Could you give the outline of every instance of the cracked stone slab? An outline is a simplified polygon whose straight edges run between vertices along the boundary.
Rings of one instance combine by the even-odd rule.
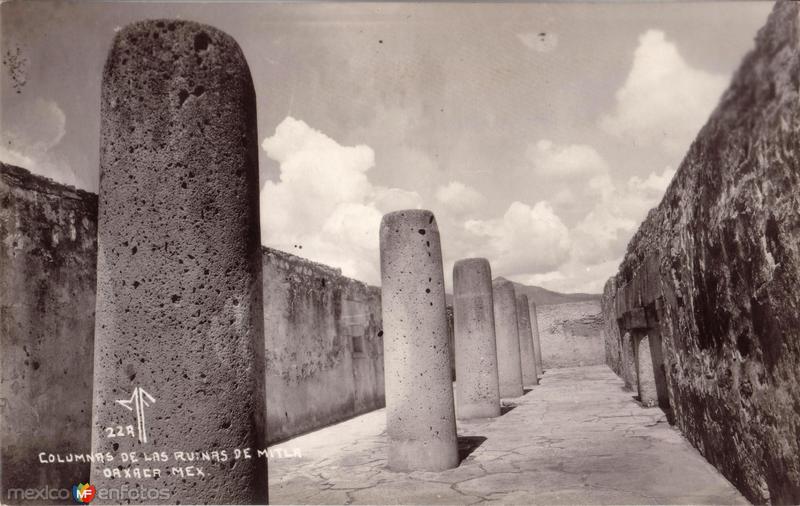
[[[479,504],[483,503],[526,504],[747,504],[746,500],[668,423],[659,408],[641,408],[606,365],[548,370],[537,387],[523,396],[504,401],[515,408],[492,420],[458,421],[458,436],[473,441],[469,455],[462,454],[459,467],[440,472],[392,472],[386,466],[385,411],[379,410],[282,443],[283,448],[300,448],[303,458],[270,460],[269,485],[272,504]]]

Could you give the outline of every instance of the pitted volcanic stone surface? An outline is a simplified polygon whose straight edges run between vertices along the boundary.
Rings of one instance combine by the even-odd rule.
[[[517,308],[515,290],[512,283],[504,279],[493,280],[493,298],[499,382],[500,396],[504,398],[518,397],[523,395],[523,390],[520,351],[520,344],[517,320]]]
[[[518,332],[520,344],[520,353],[523,382],[524,385],[538,385],[538,369],[534,349],[533,333],[532,332],[528,298],[526,295],[522,294],[516,296],[518,323]]]
[[[537,306],[535,302],[529,300],[529,309],[531,321],[531,325],[533,336],[534,352],[537,365],[537,372],[540,376],[544,372],[542,358],[542,353],[540,339]]]
[[[265,437],[263,335],[255,94],[246,60],[233,38],[211,27],[185,21],[157,20],[132,24],[117,33],[104,68],[101,116],[101,173],[98,226],[99,239],[96,319],[93,442],[93,452],[228,451],[238,448],[263,448]],[[193,463],[204,468],[205,478],[187,478],[167,473],[146,486],[169,489],[169,503],[262,503],[267,500],[265,459]],[[155,397],[155,402],[145,408],[147,443],[128,437],[106,438],[105,427],[136,424],[135,414],[114,401],[129,399],[137,386]],[[104,464],[94,464],[91,482],[99,488],[140,485],[140,480],[103,477]],[[112,467],[134,467],[117,458]],[[171,460],[168,468],[188,465]]]
[[[456,431],[453,392],[450,374],[450,355],[445,307],[445,295],[439,231],[433,213],[423,210],[405,210],[384,215],[380,229],[380,243],[382,290],[382,307],[387,423],[389,441],[388,464],[391,469],[400,471],[421,470],[441,470],[455,467],[458,463]]]
[[[494,417],[500,415],[499,380],[498,376],[492,289],[491,269],[488,260],[481,258],[471,258],[457,261],[453,269],[455,357],[456,367],[456,400],[457,418],[462,419]]]

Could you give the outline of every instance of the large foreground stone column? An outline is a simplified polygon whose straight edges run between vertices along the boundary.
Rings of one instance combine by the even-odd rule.
[[[530,299],[529,304],[530,319],[533,336],[534,352],[537,365],[537,371],[539,375],[542,375],[544,371],[543,367],[541,346],[539,333],[538,320],[538,315],[536,303]]]
[[[401,471],[421,470],[436,471],[458,466],[457,442],[453,393],[450,371],[450,356],[440,240],[438,228],[433,213],[425,210],[405,210],[384,215],[380,229],[380,240],[382,308],[387,425],[389,441],[388,464],[391,469]]]
[[[517,310],[518,332],[520,344],[520,353],[523,383],[525,385],[538,385],[538,369],[534,349],[534,343],[527,295],[521,294],[516,296]]]
[[[458,419],[495,417],[500,415],[500,403],[491,272],[489,262],[482,258],[471,258],[456,261],[453,271],[455,352],[456,370],[456,406]]]
[[[93,463],[91,481],[98,489],[143,488],[163,491],[155,496],[138,496],[130,502],[201,503],[264,503],[267,499],[266,458],[255,458],[265,441],[265,408],[256,114],[254,90],[246,60],[233,38],[211,27],[183,21],[145,21],[128,26],[117,34],[106,63],[102,82],[101,141],[94,383],[93,452],[113,455],[114,461]],[[189,462],[192,452],[205,452],[211,460],[197,456]]]
[[[524,392],[522,378],[519,337],[518,330],[515,290],[512,283],[504,279],[498,279],[493,282],[493,295],[497,350],[498,371],[500,396],[505,398],[522,396]]]

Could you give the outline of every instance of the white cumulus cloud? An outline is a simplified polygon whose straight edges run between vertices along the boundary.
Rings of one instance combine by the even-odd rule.
[[[584,177],[607,173],[608,165],[601,155],[591,146],[578,144],[558,145],[547,139],[543,139],[528,147],[526,151],[526,156],[531,163],[535,174],[546,177],[569,178]]]
[[[66,133],[66,116],[56,101],[38,98],[31,102],[11,102],[2,112],[0,128],[0,136],[3,140],[0,144],[0,160],[29,170],[33,173],[44,176],[64,184],[80,187],[87,187],[84,181],[78,179],[73,169],[53,154],[51,150],[59,144]]]
[[[12,104],[5,114],[6,118],[13,118],[13,121],[3,121],[2,129],[7,144],[16,145],[32,151],[46,151],[57,145],[66,133],[66,116],[59,106],[55,101],[38,98],[31,103],[19,106]]]
[[[614,186],[609,173],[609,165],[596,149],[589,145],[575,144],[558,144],[546,139],[542,139],[526,148],[526,157],[533,173],[541,185],[551,192],[550,202],[559,216],[571,225],[585,215],[599,199],[607,198]]]
[[[563,244],[568,246],[567,250],[555,248],[559,255],[540,265],[538,270],[516,270],[512,276],[516,281],[538,284],[561,290],[600,290],[614,265],[618,265],[629,241],[651,208],[658,204],[675,172],[672,168],[665,168],[661,173],[653,172],[644,177],[635,175],[621,182],[612,178],[611,168],[600,152],[591,146],[579,144],[560,144],[544,139],[528,146],[526,153],[532,172],[551,193],[547,203],[553,213],[565,227]]]
[[[486,198],[477,190],[458,181],[452,181],[445,185],[441,186],[437,188],[435,195],[437,201],[444,205],[446,209],[456,215],[462,216],[474,211],[482,206],[486,203]]]
[[[491,261],[494,275],[509,276],[523,274],[543,273],[557,268],[569,256],[570,242],[568,229],[546,201],[541,201],[532,206],[519,202],[513,202],[501,218],[482,220],[469,220],[464,223],[464,228],[470,237],[472,250],[468,256],[484,256]]]
[[[341,269],[343,274],[376,285],[380,278],[379,267],[378,236],[380,220],[384,213],[398,209],[419,207],[422,199],[415,192],[396,188],[387,188],[371,184],[367,173],[375,164],[375,152],[367,145],[344,146],[298,119],[287,117],[278,126],[274,134],[263,141],[262,146],[267,156],[278,162],[280,166],[279,181],[267,181],[261,191],[260,198],[262,243]]]
[[[650,208],[657,204],[675,172],[670,168],[618,182],[611,178],[609,164],[591,145],[557,144],[545,139],[530,146],[527,153],[533,171],[554,188],[550,199],[531,204],[513,201],[501,216],[485,217],[481,212],[489,202],[478,190],[454,179],[438,185],[432,195],[441,233],[446,280],[450,279],[453,262],[460,258],[477,256],[489,258],[495,275],[566,291],[599,291],[608,276],[615,271],[628,241]],[[378,232],[381,215],[394,210],[423,207],[423,199],[417,192],[374,184],[369,178],[376,161],[374,150],[367,145],[345,146],[296,118],[286,117],[262,144],[266,155],[280,164],[279,180],[266,182],[261,193],[262,243],[341,269],[345,275],[377,285],[380,281]],[[578,213],[573,221],[564,221],[569,212]]]
[[[575,246],[572,256],[587,265],[593,265],[610,261],[623,255],[628,242],[647,215],[648,211],[659,203],[675,172],[672,168],[665,168],[661,174],[651,173],[644,179],[634,175],[622,187],[615,187],[604,198],[597,202],[595,206],[571,231]]]
[[[663,31],[649,30],[640,36],[638,48],[634,52],[632,67],[623,86],[617,91],[615,111],[601,118],[600,125],[603,130],[617,137],[630,139],[643,146],[659,146],[667,153],[677,156],[684,154],[691,142],[710,114],[726,85],[727,77],[691,67],[684,59],[675,44],[667,39]]]

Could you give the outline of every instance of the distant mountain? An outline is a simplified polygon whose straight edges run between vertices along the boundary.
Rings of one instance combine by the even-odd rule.
[[[553,291],[537,286],[532,286],[524,285],[520,283],[512,282],[514,284],[516,293],[527,295],[529,299],[534,301],[536,305],[549,305],[573,302],[601,300],[601,294],[571,293],[562,293]]]
[[[543,305],[550,305],[574,302],[600,300],[602,294],[570,293],[566,294],[553,291],[537,286],[530,286],[515,282],[511,282],[515,285],[515,290],[517,294],[524,294],[538,306]],[[452,306],[452,294],[446,294],[447,304]],[[495,278],[499,280],[505,278]]]

